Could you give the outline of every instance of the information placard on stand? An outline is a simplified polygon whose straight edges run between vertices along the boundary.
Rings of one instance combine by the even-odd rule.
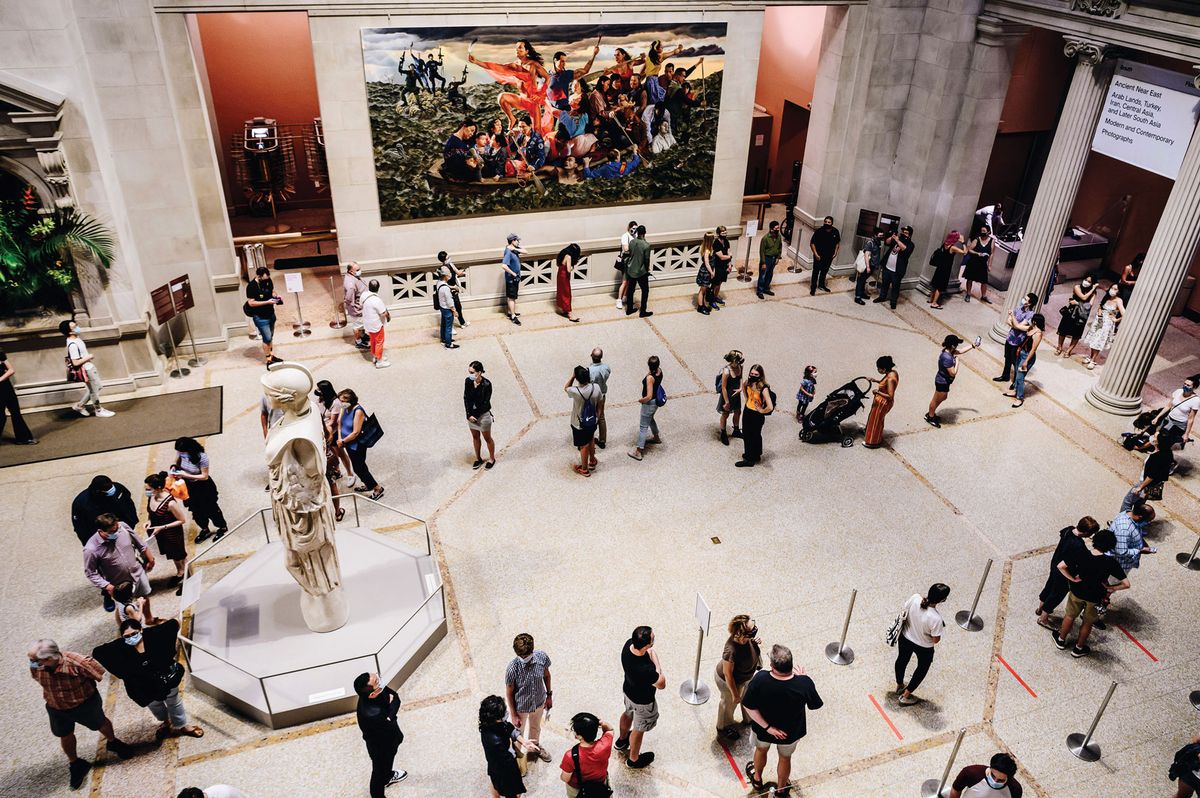
[[[207,361],[199,356],[196,348],[195,339],[190,327],[190,321],[186,312],[195,307],[195,301],[191,287],[189,275],[185,274],[171,280],[169,284],[171,299],[177,314],[183,317],[184,323],[193,353],[193,357],[187,361],[190,366],[203,366]]]
[[[299,295],[304,291],[303,278],[300,273],[288,273],[284,275],[286,291],[296,297],[298,321],[293,323],[294,337],[301,337],[311,335],[311,324],[303,319]]]

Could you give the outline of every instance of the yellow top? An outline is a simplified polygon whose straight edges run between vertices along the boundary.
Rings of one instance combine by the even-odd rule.
[[[766,408],[762,389],[755,384],[746,384],[746,408],[760,413],[766,413]]]

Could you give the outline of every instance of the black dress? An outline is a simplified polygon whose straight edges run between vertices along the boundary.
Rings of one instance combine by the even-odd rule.
[[[967,281],[986,284],[988,280],[988,264],[994,245],[994,238],[990,238],[985,245],[976,239],[971,244],[975,245],[978,241],[978,249],[987,254],[981,255],[974,255],[975,246],[971,246],[964,260],[963,279]]]
[[[493,787],[502,798],[514,798],[527,792],[521,774],[511,748],[515,733],[515,728],[508,720],[480,732],[481,740],[488,766],[488,773]]]
[[[930,258],[930,263],[935,269],[931,282],[931,290],[945,292],[948,287],[955,254],[945,247],[939,247]]]

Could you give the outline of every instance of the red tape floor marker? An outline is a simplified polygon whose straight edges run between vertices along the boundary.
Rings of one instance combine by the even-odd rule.
[[[719,743],[729,763],[744,790],[748,786],[733,756],[724,741],[720,741]]]
[[[1154,655],[1139,641],[1126,629],[1122,626],[1116,625],[1119,630],[1144,653],[1154,662],[1159,662],[1158,658]]]
[[[1037,698],[1037,694],[1032,689],[1012,667],[1005,661],[1003,657],[997,654],[997,659],[1019,683],[1033,698]]]
[[[873,695],[868,694],[869,699],[898,740],[903,740],[903,736],[884,710],[883,708]]]

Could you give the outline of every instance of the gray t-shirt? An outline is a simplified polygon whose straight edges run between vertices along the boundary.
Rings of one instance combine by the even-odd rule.
[[[582,429],[580,416],[585,400],[590,400],[595,404],[603,397],[603,393],[599,386],[591,383],[581,387],[573,384],[566,392],[571,396],[573,404],[571,416],[571,426],[576,429]]]
[[[606,397],[608,388],[607,381],[611,373],[610,367],[604,363],[594,363],[589,366],[589,370],[591,382],[599,386],[601,390],[602,395]]]

